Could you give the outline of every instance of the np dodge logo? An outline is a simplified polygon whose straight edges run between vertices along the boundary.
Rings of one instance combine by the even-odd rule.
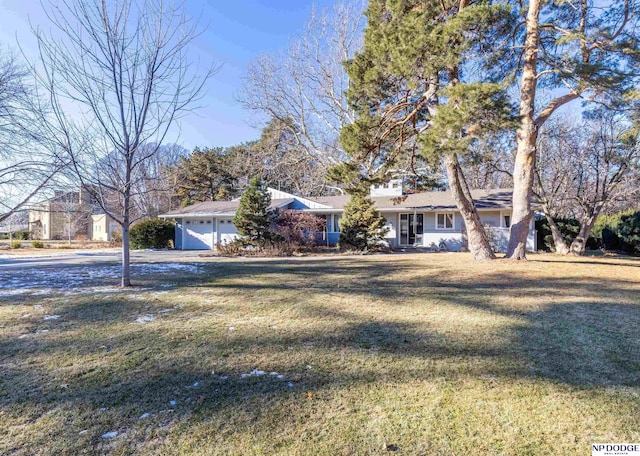
[[[599,444],[592,444],[592,456],[640,456],[640,443],[609,443]]]

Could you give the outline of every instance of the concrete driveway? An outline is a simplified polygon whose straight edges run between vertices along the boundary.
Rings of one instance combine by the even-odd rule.
[[[25,269],[32,267],[53,267],[80,266],[119,263],[121,259],[121,249],[95,249],[93,250],[65,251],[41,253],[30,255],[0,254],[0,270]],[[198,261],[204,261],[199,255],[208,251],[155,250],[154,250],[131,250],[131,263],[181,262]]]

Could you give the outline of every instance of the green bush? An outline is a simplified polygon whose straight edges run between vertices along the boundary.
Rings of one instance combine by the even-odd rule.
[[[20,241],[21,240],[14,240],[13,242],[12,240],[11,247],[13,249],[19,249],[23,246],[22,245]]]
[[[597,238],[596,242],[599,247],[603,249],[612,251],[620,249],[620,240],[616,232],[611,227],[605,226],[602,230],[599,238]],[[614,229],[617,230],[617,227]]]
[[[341,250],[362,251],[368,252],[380,250],[385,247],[385,236],[389,230],[385,226],[386,222],[385,218],[379,214],[370,198],[360,195],[354,194],[345,206],[343,216],[340,222],[340,233],[338,245]]]
[[[608,215],[602,215],[598,217],[592,229],[591,234],[589,248],[603,248],[606,250],[616,250],[620,248],[620,245],[617,233],[618,233],[618,227],[623,216],[633,214],[634,210]]]
[[[640,210],[634,213],[622,216],[618,228],[618,233],[617,233],[620,243],[620,248],[629,253],[635,255],[640,255]]]
[[[34,240],[33,242],[32,240],[32,247],[37,249],[41,249],[44,248],[44,244],[42,241],[38,240]]]
[[[159,219],[150,219],[136,224],[130,231],[130,247],[134,249],[159,248],[164,248],[171,247],[174,240],[174,223]]]

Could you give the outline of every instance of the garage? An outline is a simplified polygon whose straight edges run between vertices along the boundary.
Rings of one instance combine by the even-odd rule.
[[[219,243],[223,244],[232,242],[237,235],[237,231],[235,226],[230,218],[219,218],[218,221]]]
[[[209,218],[210,219],[185,219],[184,224],[184,248],[190,250],[209,250],[213,249],[214,243],[214,228],[213,219]]]
[[[215,250],[217,243],[225,244],[231,242],[238,237],[236,226],[232,223],[239,206],[240,198],[229,201],[206,201],[198,203],[164,214],[159,215],[160,218],[175,220],[175,248],[187,250]],[[272,198],[270,209],[288,208],[295,198],[284,198],[287,194],[269,188]]]

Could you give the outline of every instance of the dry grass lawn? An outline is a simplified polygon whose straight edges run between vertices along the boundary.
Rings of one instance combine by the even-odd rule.
[[[232,455],[588,455],[593,442],[640,442],[640,260],[617,257],[568,259],[536,254],[527,262],[474,263],[467,254],[401,254],[372,256],[336,256],[281,259],[209,259],[191,268],[146,269],[136,289],[121,291],[111,289],[118,279],[77,269],[49,276],[39,273],[33,289],[16,291],[7,285],[30,279],[30,271],[0,271],[0,365],[0,453],[10,455],[91,454]],[[116,437],[102,438],[106,432],[118,432]]]

